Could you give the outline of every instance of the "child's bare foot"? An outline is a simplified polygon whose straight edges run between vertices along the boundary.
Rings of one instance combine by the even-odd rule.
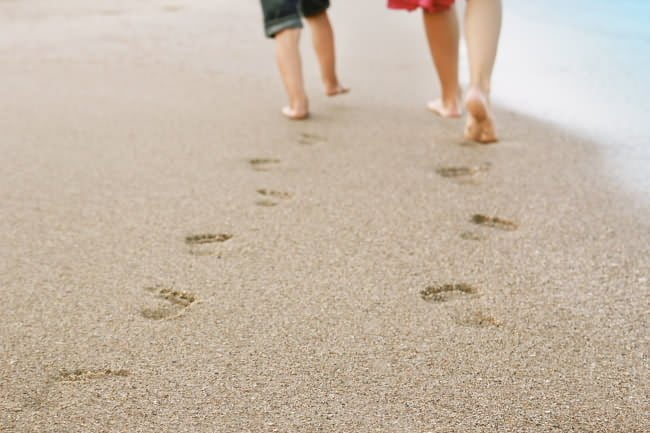
[[[444,118],[459,118],[461,115],[458,105],[460,104],[457,102],[446,103],[441,99],[437,99],[427,103],[427,108],[435,114]]]
[[[350,89],[343,86],[339,83],[332,85],[325,85],[325,92],[326,96],[330,96],[331,97],[348,93],[350,92]]]
[[[472,88],[468,93],[465,99],[465,106],[469,114],[465,131],[465,135],[466,139],[485,144],[492,143],[498,141],[495,131],[492,117],[489,108],[489,104],[485,95],[477,88]]]

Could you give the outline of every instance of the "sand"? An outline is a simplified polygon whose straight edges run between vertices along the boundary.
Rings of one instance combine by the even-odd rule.
[[[607,174],[597,145],[505,109],[498,112],[501,143],[484,147],[461,142],[462,123],[434,118],[423,108],[435,85],[416,16],[387,12],[370,0],[340,3],[333,12],[338,28],[342,70],[353,93],[337,100],[321,96],[312,55],[305,56],[314,117],[307,122],[287,122],[281,118],[282,89],[273,68],[272,45],[262,37],[257,3],[201,0],[51,1],[0,1],[0,213],[0,431],[4,433],[115,432],[644,432],[650,429],[648,396],[650,208],[620,188]]]

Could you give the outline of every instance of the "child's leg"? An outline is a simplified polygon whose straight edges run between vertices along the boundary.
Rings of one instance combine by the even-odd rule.
[[[304,87],[301,58],[299,50],[300,29],[294,28],[290,28],[282,31],[275,35],[276,47],[276,58],[278,66],[289,100],[289,105],[282,110],[283,114],[292,119],[302,119],[308,117],[308,101]]]
[[[282,109],[283,114],[292,119],[301,119],[308,116],[308,104],[303,82],[301,59],[299,49],[300,30],[302,26],[299,10],[298,0],[261,0],[266,34],[270,38],[275,38],[276,60],[289,100],[289,105]]]
[[[465,19],[466,37],[468,49],[470,68],[471,84],[466,99],[466,106],[470,115],[468,121],[466,135],[473,140],[486,143],[493,142],[497,140],[491,115],[489,101],[491,86],[491,78],[496,58],[500,33],[502,16],[502,9],[501,0],[468,0]]]
[[[444,117],[460,117],[460,111],[458,106],[460,95],[458,72],[459,46],[460,33],[455,9],[453,7],[445,11],[434,13],[423,11],[423,20],[432,58],[438,74],[442,96],[439,100],[433,101],[428,104],[429,109]]]
[[[336,72],[336,59],[334,35],[333,30],[327,12],[324,10],[315,14],[306,16],[307,22],[309,23],[312,33],[313,46],[317,56],[320,65],[322,81],[325,88],[325,93],[329,96],[333,96],[350,91],[341,85]]]

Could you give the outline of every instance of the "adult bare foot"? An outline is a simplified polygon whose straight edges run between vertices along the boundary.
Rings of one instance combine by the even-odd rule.
[[[427,109],[435,114],[444,118],[459,118],[461,115],[458,105],[460,104],[458,102],[444,103],[442,99],[437,99],[431,101],[427,103]]]
[[[350,92],[350,89],[345,87],[338,83],[334,85],[326,85],[325,88],[325,92],[326,96],[330,96],[331,97],[339,95],[346,94]]]
[[[309,118],[309,113],[307,109],[299,109],[293,108],[289,106],[284,106],[281,111],[284,116],[291,120],[303,120]]]
[[[485,95],[478,88],[472,88],[468,93],[465,99],[465,106],[468,112],[468,117],[465,132],[466,139],[485,144],[493,143],[498,141],[495,131],[494,124],[489,108],[489,104]]]

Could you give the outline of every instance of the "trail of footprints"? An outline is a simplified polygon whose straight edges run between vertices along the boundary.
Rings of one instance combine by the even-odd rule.
[[[154,292],[158,297],[168,301],[168,304],[142,310],[143,316],[152,319],[164,319],[176,316],[182,311],[196,301],[195,296],[185,292],[176,291],[169,289],[148,289]],[[441,303],[478,296],[479,290],[471,285],[464,283],[430,285],[420,292],[420,296],[425,302]],[[489,161],[478,165],[462,166],[450,166],[440,167],[435,170],[441,177],[453,179],[468,179],[489,171],[493,165]],[[187,236],[184,242],[191,247],[190,253],[196,255],[209,255],[210,251],[198,249],[203,246],[226,242],[232,238],[231,234],[220,233],[216,234],[202,234]],[[515,222],[495,216],[488,216],[481,214],[474,214],[469,221],[476,225],[506,231],[514,231],[519,227]],[[288,192],[265,188],[261,188],[256,191],[261,198],[254,203],[262,207],[275,207],[282,201],[292,199],[292,194]],[[480,312],[476,312],[457,321],[458,323],[477,327],[498,326],[502,323],[493,317]],[[253,158],[248,160],[250,167],[255,171],[270,171],[279,166],[281,160],[277,158]],[[309,133],[301,133],[297,142],[302,145],[312,145],[320,142],[327,141],[325,137]],[[479,241],[487,239],[484,235],[476,232],[466,231],[459,234],[463,240]]]
[[[456,300],[467,299],[478,296],[479,290],[473,286],[465,283],[430,285],[420,292],[421,297],[425,302],[442,303]],[[441,177],[455,180],[464,183],[474,183],[477,176],[491,170],[493,164],[486,162],[478,165],[460,166],[447,166],[439,167],[434,171]],[[490,314],[479,311],[475,311],[471,313],[459,315],[455,320],[458,325],[480,328],[500,327],[502,322]],[[513,221],[499,217],[486,215],[477,213],[471,216],[470,222],[480,227],[505,231],[514,231],[518,229],[518,224]],[[461,239],[469,241],[482,241],[488,238],[482,233],[467,230],[460,234]]]
[[[189,307],[198,302],[196,295],[188,292],[165,287],[150,287],[145,289],[158,300],[157,306],[144,308],[140,311],[143,317],[153,320],[167,320],[179,317],[185,313]],[[428,286],[420,292],[420,296],[425,302],[441,303],[477,297],[480,291],[468,283],[448,283]],[[227,233],[203,233],[185,236],[185,242],[190,248],[190,253],[194,255],[207,255],[213,253],[203,248],[229,241],[233,236]],[[60,381],[74,382],[113,376],[122,377],[129,375],[127,370],[78,370],[61,372]],[[481,173],[489,171],[491,167],[490,162],[475,166],[459,166],[439,167],[435,172],[442,177],[455,179],[471,178]],[[471,222],[477,225],[507,231],[517,230],[518,226],[515,222],[497,217],[476,214],[471,217]],[[259,206],[268,207],[278,206],[279,202],[293,198],[292,193],[265,188],[261,188],[256,191],[261,198],[255,203]],[[501,325],[500,321],[492,316],[478,311],[457,319],[458,324],[476,327],[496,327]],[[253,171],[269,171],[279,166],[282,160],[275,158],[255,158],[247,160]],[[302,133],[297,142],[302,145],[312,145],[326,140],[325,138],[314,134]],[[482,235],[469,231],[461,233],[461,239],[477,241],[485,239]]]
[[[198,302],[197,296],[192,293],[165,287],[148,287],[145,290],[152,294],[157,301],[157,306],[141,308],[141,314],[144,318],[152,320],[168,320],[182,316],[190,306]],[[234,237],[229,233],[200,233],[186,236],[184,240],[189,249],[190,254],[198,256],[211,255],[215,254],[214,246],[225,243]],[[268,207],[275,206],[281,201],[292,198],[292,193],[266,188],[260,188],[256,192],[262,198],[255,204]],[[250,167],[255,171],[270,171],[281,163],[280,159],[274,158],[253,158],[248,160]],[[303,133],[297,141],[301,144],[313,144],[326,139],[316,135]]]
[[[185,291],[156,286],[145,288],[157,302],[155,306],[141,308],[141,314],[144,318],[152,320],[168,320],[180,317],[193,305],[199,302],[195,294]],[[474,298],[479,295],[479,290],[472,285],[465,283],[448,283],[444,284],[431,285],[420,291],[421,300],[433,303],[441,303]],[[57,380],[61,382],[75,383],[108,378],[124,378],[130,375],[129,370],[117,369],[81,369],[60,371]],[[203,233],[185,236],[185,244],[190,247],[190,255],[207,255],[213,253],[203,248],[228,242],[234,236],[227,233]],[[502,326],[502,322],[493,316],[480,311],[476,311],[457,317],[456,323],[463,326],[482,328]],[[435,172],[444,178],[470,178],[490,169],[491,164],[485,163],[478,166],[439,167]],[[471,217],[471,222],[477,225],[505,231],[513,231],[519,227],[515,222],[497,217],[476,214]],[[281,201],[291,199],[292,193],[264,188],[259,188],[256,193],[262,198],[255,204],[270,207],[275,206]],[[278,166],[281,161],[275,158],[255,158],[249,160],[250,167],[256,171],[269,171]],[[302,133],[298,141],[300,145],[312,145],[327,139],[313,134]],[[461,234],[461,239],[477,241],[485,239],[482,235],[467,231]],[[166,7],[169,12],[177,11],[176,6]]]

